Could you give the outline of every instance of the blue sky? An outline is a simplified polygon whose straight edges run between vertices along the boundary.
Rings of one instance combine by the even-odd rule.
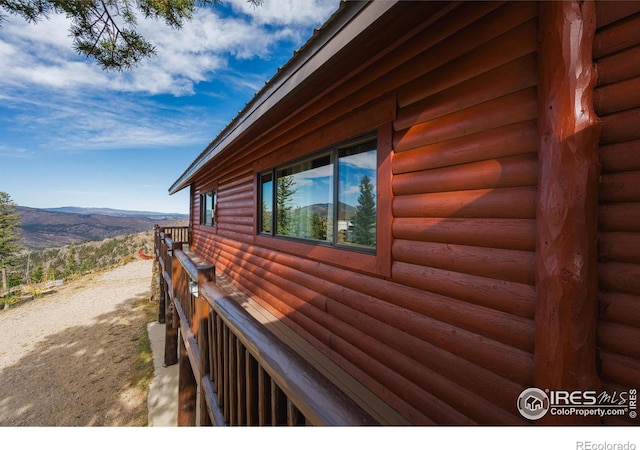
[[[193,20],[177,32],[158,22],[140,20],[138,29],[156,46],[157,55],[128,73],[104,72],[93,62],[75,54],[68,36],[68,20],[63,16],[54,16],[33,26],[16,17],[8,16],[0,31],[0,190],[8,193],[17,205],[35,207],[77,206],[188,213],[188,189],[169,197],[167,190],[191,162],[309,37],[339,7],[339,0],[265,0],[262,6],[254,8],[244,0],[226,0],[222,6],[198,10]]]

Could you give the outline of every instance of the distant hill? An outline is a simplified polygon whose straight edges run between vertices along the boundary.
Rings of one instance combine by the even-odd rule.
[[[87,215],[101,215],[117,217],[136,217],[149,218],[159,220],[188,220],[188,214],[166,213],[159,212],[139,211],[123,210],[107,208],[87,208],[67,206],[68,207],[48,208],[43,208],[44,211],[54,212],[69,213]]]
[[[322,217],[327,217],[329,205],[325,203],[316,204],[310,205],[300,208],[300,214],[312,216],[316,214]],[[357,210],[357,208],[342,202],[340,202],[339,205],[341,209],[340,210],[339,216],[338,220],[351,220],[355,214]]]
[[[163,226],[179,226],[188,224],[188,215],[102,209],[69,207],[63,208],[41,209],[17,206],[16,210],[21,216],[22,241],[25,246],[32,249],[58,247],[73,243],[89,241],[98,241],[118,236],[138,233],[151,230],[157,224]]]

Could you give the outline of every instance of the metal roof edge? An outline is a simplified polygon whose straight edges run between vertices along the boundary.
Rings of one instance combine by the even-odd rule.
[[[343,1],[340,7],[314,34],[294,55],[265,85],[246,105],[222,131],[201,153],[169,188],[169,194],[173,194],[188,186],[197,172],[282,99],[304,80],[325,64],[344,46],[344,42],[350,42],[395,5],[398,0],[392,1]]]

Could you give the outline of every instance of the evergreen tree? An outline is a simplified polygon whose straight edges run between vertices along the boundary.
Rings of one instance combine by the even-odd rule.
[[[301,206],[297,206],[289,215],[289,235],[299,237],[307,237],[307,229],[305,220],[303,216],[304,216]]]
[[[32,283],[39,283],[43,281],[44,271],[42,264],[39,264],[29,275],[29,281]]]
[[[327,237],[327,224],[328,222],[326,217],[322,217],[318,214],[313,214],[312,219],[311,217],[312,238],[321,240],[326,241]]]
[[[136,29],[138,16],[164,21],[166,25],[176,29],[181,29],[185,21],[191,19],[197,6],[219,5],[223,0],[147,0],[0,0],[0,25],[4,16],[1,12],[17,15],[30,22],[36,22],[41,19],[46,19],[51,13],[64,13],[71,21],[70,34],[73,38],[74,49],[80,54],[95,59],[102,68],[119,70],[128,69],[135,66],[145,58],[152,56],[156,52],[153,44],[145,39]],[[247,0],[255,6],[260,5],[263,0]]]
[[[293,218],[291,212],[292,208],[291,199],[296,194],[295,181],[291,175],[277,178],[276,207],[276,233],[282,235],[292,235],[293,229]]]
[[[268,208],[267,204],[264,200],[262,203],[261,222],[261,232],[266,233],[271,233],[272,221],[271,217],[272,213]]]
[[[4,192],[0,192],[0,289],[0,293],[4,294],[5,290],[10,289],[13,284],[12,280],[16,276],[7,269],[11,269],[19,264],[18,254],[21,249],[20,235],[17,229],[20,224],[20,215],[15,212],[15,205],[11,200],[9,195]]]
[[[55,269],[52,265],[46,269],[46,270],[43,277],[43,281],[53,281],[57,278]]]
[[[365,175],[362,179],[359,187],[360,193],[358,199],[358,204],[355,214],[353,218],[354,232],[353,242],[357,244],[373,247],[376,245],[376,202],[374,192],[374,188],[369,177]]]
[[[75,247],[72,243],[68,248],[68,252],[65,261],[64,277],[68,277],[76,273],[77,271],[76,256]]]
[[[15,212],[16,206],[6,192],[0,192],[0,269],[6,269],[14,267],[19,261],[17,257],[22,248],[21,241],[21,237],[18,228],[21,222],[20,214]]]

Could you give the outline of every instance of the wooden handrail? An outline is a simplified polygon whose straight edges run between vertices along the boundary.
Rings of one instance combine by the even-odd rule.
[[[209,284],[202,287],[203,296],[233,334],[241,343],[304,416],[311,425],[340,425],[344,426],[375,425],[376,421],[330,382],[318,371],[283,343],[261,324],[250,315],[237,303],[218,290],[215,285]]]
[[[174,255],[179,261],[186,272],[189,276],[191,280],[195,281],[199,281],[199,274],[205,274],[210,276],[206,281],[211,281],[211,277],[210,274],[215,272],[211,272],[216,266],[212,264],[197,264],[182,250],[177,250]]]

